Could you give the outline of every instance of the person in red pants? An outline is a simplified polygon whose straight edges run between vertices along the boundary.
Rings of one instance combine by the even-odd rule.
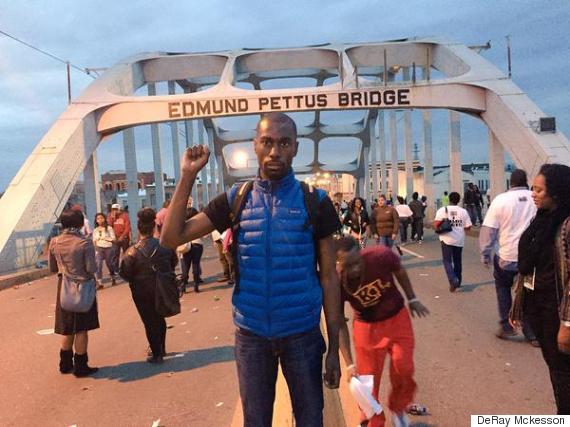
[[[407,407],[412,401],[417,387],[413,378],[414,370],[413,354],[414,350],[414,336],[409,312],[414,316],[423,317],[429,314],[428,310],[416,297],[405,269],[401,266],[399,257],[389,248],[382,246],[370,247],[360,250],[358,243],[351,237],[342,237],[337,244],[337,267],[341,280],[342,305],[348,300],[354,311],[353,336],[356,353],[356,366],[353,362],[350,346],[350,339],[346,321],[340,328],[340,349],[348,368],[348,380],[357,375],[374,375],[372,395],[377,401],[385,357],[390,355],[390,372],[391,390],[389,396],[388,407],[393,414],[392,422],[394,426],[409,426],[409,421],[405,413]],[[362,426],[380,427],[385,425],[385,416],[383,412],[367,420],[363,412],[361,416]],[[395,276],[405,294],[408,304],[407,309],[402,295],[396,286]]]

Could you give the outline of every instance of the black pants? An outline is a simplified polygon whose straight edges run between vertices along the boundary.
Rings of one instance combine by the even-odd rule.
[[[201,267],[200,263],[203,252],[203,245],[197,244],[192,243],[189,251],[183,254],[181,269],[182,269],[182,279],[184,284],[188,284],[190,267],[192,267],[192,271],[194,283],[194,286],[197,287],[198,283],[201,279]]]
[[[558,303],[555,290],[547,291],[529,291],[525,289],[525,297],[524,312],[530,322],[532,327],[541,346],[543,357],[549,369],[551,381],[559,415],[570,415],[570,356],[563,353],[558,350],[557,337],[560,325],[560,321],[558,313]]]
[[[138,312],[144,325],[147,338],[152,351],[153,355],[157,356],[165,354],[165,346],[166,332],[167,328],[165,319],[156,312],[154,302],[154,297],[147,295],[139,295],[133,294],[133,298]]]
[[[423,218],[413,218],[412,221],[412,239],[418,240],[422,240],[423,238]]]

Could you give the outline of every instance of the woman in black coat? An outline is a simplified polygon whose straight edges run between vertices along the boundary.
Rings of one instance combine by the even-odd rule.
[[[152,208],[144,208],[137,213],[138,221],[137,226],[140,236],[139,241],[128,249],[121,263],[120,274],[129,283],[135,305],[144,325],[146,334],[152,353],[146,360],[150,363],[162,363],[165,354],[166,324],[165,318],[158,314],[155,308],[156,276],[153,266],[161,271],[174,271],[177,261],[176,253],[159,245],[159,240],[153,237],[156,214]]]
[[[349,211],[344,220],[343,225],[348,226],[350,229],[352,236],[363,245],[366,239],[370,222],[369,216],[367,212],[364,199],[357,197],[350,202]]]

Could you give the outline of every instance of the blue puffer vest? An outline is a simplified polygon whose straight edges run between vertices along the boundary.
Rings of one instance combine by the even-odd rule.
[[[233,294],[233,311],[234,321],[237,326],[267,338],[279,338],[311,330],[319,324],[322,301],[322,291],[315,267],[315,251],[313,234],[305,204],[302,188],[292,172],[279,181],[272,181],[256,179],[242,211],[238,236],[239,292]],[[231,206],[241,184],[237,184],[228,192],[228,200]],[[318,189],[319,201],[324,198],[326,193]]]

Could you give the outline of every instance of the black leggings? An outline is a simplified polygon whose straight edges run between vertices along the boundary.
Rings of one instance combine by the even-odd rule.
[[[529,291],[525,289],[525,296],[524,311],[529,320],[539,342],[541,346],[543,357],[549,369],[551,381],[558,411],[558,415],[570,415],[570,356],[558,351],[557,336],[560,325],[560,321],[558,313],[558,304],[555,290],[549,291]]]
[[[143,322],[147,338],[152,351],[153,355],[157,356],[165,354],[166,324],[166,320],[156,312],[154,299],[146,295],[133,295],[133,299],[135,303],[138,312]]]

